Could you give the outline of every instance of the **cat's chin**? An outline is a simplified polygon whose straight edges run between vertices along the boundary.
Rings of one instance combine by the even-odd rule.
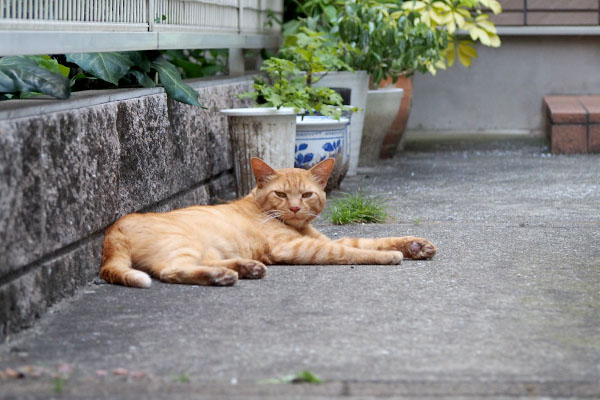
[[[288,219],[284,219],[284,223],[290,226],[297,228],[302,228],[306,226],[309,222],[304,218],[290,218]]]

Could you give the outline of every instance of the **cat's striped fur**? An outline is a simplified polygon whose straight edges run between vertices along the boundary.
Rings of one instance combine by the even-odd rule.
[[[107,230],[104,242],[103,257],[100,275],[107,282],[135,287],[149,287],[151,283],[150,275],[165,282],[205,285],[232,285],[240,278],[263,278],[270,264],[399,264],[403,257],[418,259],[432,258],[436,249],[427,239],[412,237],[399,237],[376,239],[360,239],[344,238],[332,242],[309,224],[325,207],[324,188],[334,163],[333,159],[325,160],[309,170],[295,169],[274,170],[260,159],[253,158],[251,164],[258,184],[250,195],[228,204],[209,206],[195,206],[164,213],[130,214],[120,219]]]

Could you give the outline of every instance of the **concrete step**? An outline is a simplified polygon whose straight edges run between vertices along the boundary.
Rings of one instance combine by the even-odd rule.
[[[544,97],[544,108],[547,114],[547,133],[550,139],[552,153],[559,154],[594,153],[600,152],[600,95],[587,95],[583,96],[567,95],[549,95]]]

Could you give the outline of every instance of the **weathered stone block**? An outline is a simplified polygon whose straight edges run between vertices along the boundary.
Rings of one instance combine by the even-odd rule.
[[[116,124],[121,148],[120,157],[118,194],[121,214],[125,214],[139,210],[169,195],[172,177],[169,173],[170,146],[166,96],[162,95],[153,95],[120,102],[117,106],[117,119]]]
[[[0,286],[0,342],[10,333],[29,326],[51,305],[64,298],[73,294],[75,290],[93,279],[97,274],[101,258],[102,235],[96,235],[93,239],[73,251],[60,256],[32,269],[20,277]]]
[[[117,171],[119,158],[119,143],[115,127],[116,121],[116,104],[79,109],[38,118],[33,121],[44,134],[43,158],[44,162],[44,210],[46,217],[46,252],[50,252],[88,236],[111,223],[118,211],[118,199],[116,192],[118,185]]]
[[[205,89],[200,89],[200,102],[204,104],[207,108],[204,112],[204,131],[208,137],[208,155],[211,167],[211,175],[217,175],[222,172],[233,168],[232,149],[226,117],[219,113],[219,109],[245,107],[248,105],[248,101],[239,99],[235,96],[249,89],[250,85],[247,83],[241,83],[215,86],[210,88],[210,93]]]
[[[30,128],[28,120],[21,120],[14,122],[0,122],[0,277],[38,258],[44,253],[45,231],[44,195],[42,191],[43,169],[41,164],[42,140],[41,132]]]

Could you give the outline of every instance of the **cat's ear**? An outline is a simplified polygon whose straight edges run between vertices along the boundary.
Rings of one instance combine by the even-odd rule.
[[[328,158],[309,169],[314,179],[324,188],[325,188],[328,179],[335,163],[335,158]]]
[[[252,156],[251,161],[251,165],[254,175],[256,181],[259,188],[263,186],[266,182],[276,175],[276,171],[266,163],[260,159]]]

